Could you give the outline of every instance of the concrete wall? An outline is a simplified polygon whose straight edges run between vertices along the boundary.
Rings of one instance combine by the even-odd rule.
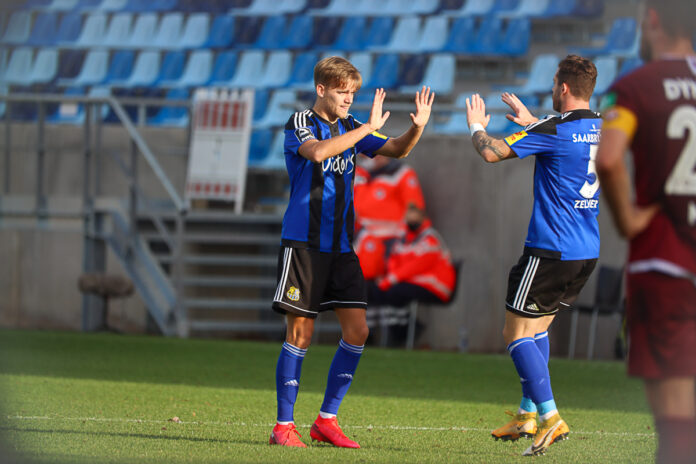
[[[421,306],[420,319],[428,326],[418,342],[421,346],[450,350],[458,349],[465,331],[468,350],[480,352],[503,352],[504,344],[501,334],[504,318],[504,301],[508,271],[521,254],[532,204],[533,159],[508,161],[493,165],[485,164],[474,151],[468,136],[446,137],[426,135],[407,160],[417,171],[423,188],[429,213],[456,258],[463,260],[456,301],[445,307]],[[0,326],[80,329],[80,298],[76,284],[81,268],[82,241],[79,227],[69,231],[37,230],[11,230],[0,228]],[[54,196],[79,196],[82,188],[81,150],[82,134],[78,128],[53,126],[48,129],[47,192]],[[148,130],[144,135],[177,188],[182,189],[185,178],[186,160],[186,132],[179,130]],[[35,133],[32,126],[13,127],[11,170],[12,193],[32,193],[34,189]],[[135,296],[111,303],[111,325],[126,331],[143,331],[146,316],[140,298]],[[601,264],[620,266],[624,260],[625,246],[614,232],[609,215],[603,205],[600,220],[602,239]],[[123,177],[108,156],[102,156],[102,192],[121,195],[126,190]],[[560,314],[551,331],[552,353],[565,356],[568,336],[568,314]],[[602,318],[596,354],[610,358],[618,322]],[[124,131],[109,127],[104,134],[104,155],[110,151],[125,154],[129,147]],[[149,169],[141,162],[138,169],[150,196],[161,197],[163,192]],[[577,355],[584,354],[588,318],[581,318]],[[594,299],[594,276],[580,296],[580,302],[589,303]],[[249,178],[250,188],[264,189],[253,182],[269,182],[268,177]],[[112,254],[107,259],[111,272],[122,272]],[[0,130],[0,147],[4,144]]]

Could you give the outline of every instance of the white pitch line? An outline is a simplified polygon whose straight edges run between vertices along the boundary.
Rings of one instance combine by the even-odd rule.
[[[276,423],[257,423],[206,421],[185,421],[175,422],[168,420],[137,419],[119,418],[77,417],[22,416],[6,416],[7,419],[14,420],[79,421],[84,422],[105,422],[128,423],[143,423],[164,424],[172,422],[184,425],[196,425],[246,427],[261,427],[268,428],[273,427]],[[385,425],[342,425],[342,428],[351,429],[382,430],[409,431],[437,431],[490,432],[490,429],[463,427],[456,426],[448,427],[433,427],[411,426]],[[572,430],[572,434],[585,435],[622,436],[649,437],[654,437],[655,433],[623,432],[587,431]],[[309,424],[299,424],[299,427],[308,428],[312,426]]]

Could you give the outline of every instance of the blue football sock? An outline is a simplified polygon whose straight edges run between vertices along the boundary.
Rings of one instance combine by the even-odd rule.
[[[307,349],[301,349],[285,342],[282,347],[277,364],[276,375],[277,405],[277,422],[293,422],[294,405],[298,394],[302,362],[306,353]]]
[[[549,342],[548,333],[549,332],[545,331],[534,335],[534,339],[535,343],[545,360],[548,366],[549,354]],[[529,397],[523,396],[520,405],[520,410],[528,412],[536,412],[537,408],[533,401]]]
[[[514,341],[508,345],[507,349],[511,356],[520,378],[524,397],[531,399],[538,406],[553,399],[548,368],[547,364],[542,354],[535,344],[534,338],[529,337],[525,337]]]
[[[351,383],[363,350],[364,346],[357,346],[348,344],[341,339],[329,371],[327,385],[324,400],[321,408],[321,412],[336,415],[342,400],[349,388]]]

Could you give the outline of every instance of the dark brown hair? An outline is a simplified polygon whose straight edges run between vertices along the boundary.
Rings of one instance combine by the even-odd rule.
[[[569,55],[559,62],[557,74],[557,83],[559,86],[565,82],[568,86],[573,96],[587,100],[591,97],[596,83],[597,75],[597,70],[594,64],[588,59],[575,55]]]
[[[646,0],[646,7],[653,9],[657,12],[663,29],[666,35],[673,38],[681,38],[686,37],[691,38],[696,28],[696,2],[693,0]]]
[[[314,69],[314,80],[315,86],[321,84],[330,88],[338,88],[346,86],[354,86],[356,91],[362,86],[362,78],[360,72],[347,60],[341,57],[336,56],[332,56],[323,59],[318,62]]]

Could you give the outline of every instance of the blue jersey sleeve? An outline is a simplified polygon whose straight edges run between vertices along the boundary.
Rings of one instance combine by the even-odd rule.
[[[363,153],[371,158],[375,156],[377,151],[386,143],[389,138],[381,133],[374,131],[359,141],[355,146],[357,153]],[[352,119],[354,128],[358,128],[363,124],[354,118]]]
[[[293,114],[288,121],[285,127],[285,133],[284,150],[286,154],[298,154],[299,147],[305,142],[312,139],[316,139],[316,131],[317,129],[312,119],[308,116],[306,111]]]
[[[554,153],[556,146],[556,127],[550,117],[528,126],[523,130],[509,136],[504,139],[505,143],[512,149],[519,158],[524,158],[531,155],[546,155]]]

